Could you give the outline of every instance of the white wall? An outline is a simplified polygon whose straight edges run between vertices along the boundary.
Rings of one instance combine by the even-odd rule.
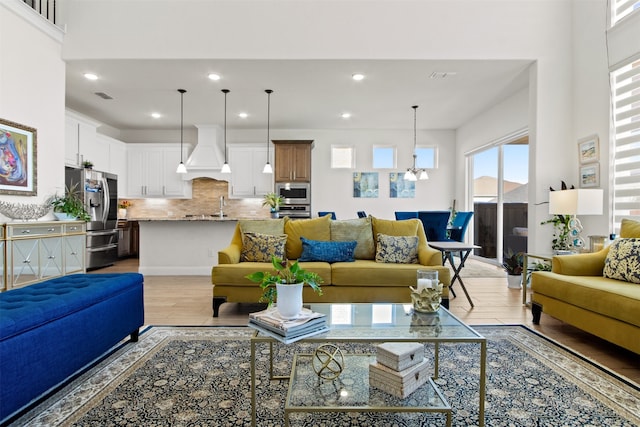
[[[65,100],[64,96],[65,64],[61,58],[62,31],[43,19],[19,0],[11,0],[0,3],[0,83],[0,118],[35,128],[37,132],[37,196],[31,197],[1,195],[3,201],[26,203],[39,203],[51,195],[64,192],[64,137],[65,127],[64,110]]]
[[[603,141],[608,132],[602,108],[607,103],[606,80],[602,67],[607,62],[600,53],[603,44],[606,0],[509,1],[493,0],[455,1],[349,1],[331,2],[316,0],[300,2],[259,0],[241,2],[226,0],[207,2],[166,1],[150,3],[142,0],[92,1],[69,0],[59,3],[61,22],[68,24],[63,53],[64,58],[199,58],[332,59],[529,59],[536,62],[531,71],[529,113],[530,141],[533,147],[530,172],[533,200],[544,200],[550,183],[576,174],[576,140],[582,136],[597,132]],[[51,46],[52,42],[17,44],[15,40],[35,40],[37,30],[23,27],[11,12],[0,9],[3,58],[20,58],[26,66],[19,70],[5,60],[0,65],[0,115],[37,127],[40,140],[56,146],[45,154],[50,161],[39,170],[39,176],[51,178],[53,187],[62,182],[62,168],[56,172],[49,165],[62,164],[63,118],[64,64],[58,61],[59,46]],[[529,223],[535,225],[547,217],[543,209],[535,209]],[[463,175],[459,167],[462,150],[453,150],[457,159],[456,188]],[[531,249],[546,249],[546,243]],[[599,221],[597,233],[604,232]]]
[[[535,183],[534,198],[541,200],[546,196],[548,181],[555,182],[563,178],[566,163],[574,148],[573,136],[572,43],[573,0],[545,1],[530,0],[510,1],[485,0],[465,1],[349,1],[331,2],[311,0],[302,2],[263,1],[157,2],[150,9],[147,2],[134,0],[114,2],[99,0],[88,2],[70,0],[62,17],[69,25],[64,50],[64,58],[208,58],[323,59],[328,58],[381,59],[529,59],[536,62],[529,108],[530,142],[537,147],[533,154],[531,176]],[[537,224],[548,216],[534,210],[530,223]],[[463,172],[459,169],[454,179],[460,180]],[[438,205],[449,205],[445,200],[438,200]],[[544,157],[554,152],[551,161]],[[536,182],[538,175],[547,179]],[[605,0],[592,0],[600,5]]]

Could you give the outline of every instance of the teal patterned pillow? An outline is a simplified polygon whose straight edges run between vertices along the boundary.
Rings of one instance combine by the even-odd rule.
[[[621,238],[614,241],[611,245],[605,261],[603,273],[604,277],[610,278],[633,283],[640,284],[640,238]]]
[[[280,258],[284,258],[287,235],[270,235],[258,233],[243,233],[243,246],[241,254],[241,261],[248,262],[271,262],[273,256]]]
[[[379,233],[377,235],[376,253],[375,262],[391,263],[418,264],[418,236],[391,236]]]
[[[355,261],[354,254],[357,243],[357,241],[320,241],[312,240],[301,237],[302,245],[302,254],[297,261],[321,261],[330,263],[339,262],[351,262]]]

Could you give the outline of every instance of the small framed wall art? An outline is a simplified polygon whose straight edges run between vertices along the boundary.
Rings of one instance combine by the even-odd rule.
[[[404,172],[392,172],[389,174],[390,188],[390,198],[415,198],[415,182],[406,180],[404,178]]]
[[[593,135],[583,138],[578,141],[579,155],[579,161],[581,165],[600,161],[599,160],[599,139],[598,135]]]
[[[594,163],[591,163],[580,167],[580,175],[579,180],[581,189],[582,188],[599,187],[600,183],[599,172],[599,163],[598,162]]]
[[[0,118],[0,194],[31,196],[37,195],[37,165],[36,161],[37,147],[37,133],[36,129]]]
[[[378,172],[353,172],[353,198],[377,198],[379,191]]]

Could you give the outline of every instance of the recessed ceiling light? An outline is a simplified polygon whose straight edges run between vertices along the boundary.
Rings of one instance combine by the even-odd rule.
[[[214,73],[210,73],[208,76],[208,78],[214,81],[217,81],[221,79],[221,76],[218,74]]]
[[[238,117],[242,118],[244,119],[248,117],[248,114],[245,112],[240,112],[239,114],[238,112]]]
[[[364,74],[360,73],[355,73],[353,74],[352,75],[352,79],[356,81],[360,81],[364,79],[365,78]]]
[[[349,119],[351,117],[351,113],[347,112],[345,112],[341,114],[341,117],[344,119]]]
[[[86,79],[91,80],[97,80],[98,78],[99,77],[95,74],[91,73],[85,73],[84,76]]]
[[[154,112],[152,114],[151,112],[151,117],[155,118],[153,119],[158,119],[162,117],[162,115],[160,113]]]

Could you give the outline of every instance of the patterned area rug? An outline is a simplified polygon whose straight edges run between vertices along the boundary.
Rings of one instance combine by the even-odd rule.
[[[142,334],[137,344],[127,344],[14,422],[15,426],[243,426],[250,424],[250,329],[241,327],[151,327]],[[522,326],[480,326],[475,328],[488,339],[486,411],[485,426],[636,426],[640,424],[640,387],[633,382],[617,377]],[[477,344],[442,344],[440,374],[436,382],[453,408],[453,426],[478,425],[477,408],[478,397],[479,349]],[[386,425],[393,426],[442,426],[445,420],[442,414],[323,413],[292,416],[292,426]],[[268,374],[268,343],[257,346],[258,359],[257,372],[258,426],[283,426],[283,410],[288,381],[270,381]],[[312,352],[315,345],[299,343],[287,346],[274,346],[276,375],[289,372],[293,352]],[[340,345],[348,352],[372,352],[369,346]],[[427,357],[433,361],[433,346],[426,345]]]

